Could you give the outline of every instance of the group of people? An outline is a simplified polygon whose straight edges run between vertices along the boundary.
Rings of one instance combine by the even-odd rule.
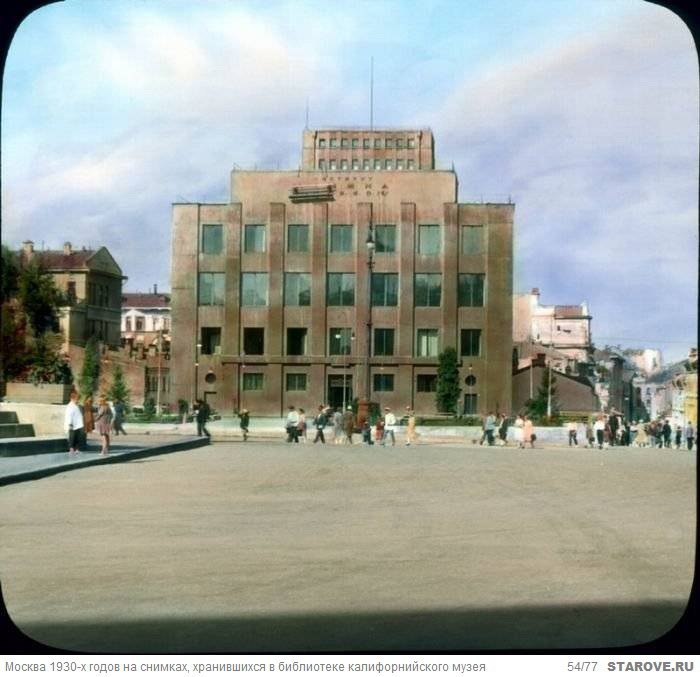
[[[69,456],[77,455],[86,448],[87,435],[96,430],[101,437],[101,448],[100,455],[105,456],[109,453],[111,433],[127,435],[122,425],[127,410],[122,400],[110,404],[104,396],[99,396],[96,408],[92,396],[87,396],[81,406],[79,393],[73,389],[70,395],[70,399],[65,411],[64,420],[64,429],[68,437]]]
[[[311,427],[314,431],[313,443],[326,443],[326,429],[333,430],[333,444],[353,444],[353,435],[359,433],[364,443],[371,445],[375,443],[385,446],[390,440],[392,447],[397,443],[395,433],[398,423],[396,416],[389,407],[385,407],[383,414],[378,417],[373,427],[366,417],[358,428],[355,415],[351,407],[335,409],[328,405],[319,404],[315,415],[309,420],[304,409],[290,406],[285,421],[286,442],[291,443],[308,442],[308,428]],[[406,445],[408,446],[416,439],[415,426],[415,415],[411,407],[406,407],[407,427]],[[244,440],[247,439],[249,418],[247,410],[243,410],[239,416],[244,434]],[[243,424],[242,412],[245,412],[245,430]]]
[[[647,422],[639,421],[628,421],[620,414],[613,411],[610,415],[599,414],[592,425],[589,421],[586,425],[586,437],[589,447],[597,446],[601,449],[613,446],[624,446],[670,448],[674,447],[678,450],[684,446],[691,451],[695,443],[696,433],[693,423],[689,422],[683,427],[676,425],[675,432],[668,419],[659,419]]]

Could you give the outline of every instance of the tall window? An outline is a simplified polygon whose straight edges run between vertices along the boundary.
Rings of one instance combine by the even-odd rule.
[[[416,337],[416,357],[437,357],[438,353],[439,333],[439,329],[418,329]]]
[[[404,147],[404,139],[402,138],[397,138],[396,141],[396,148],[399,149],[403,149]]]
[[[396,251],[396,226],[388,224],[374,225],[375,252],[380,253],[392,253]]]
[[[437,374],[420,374],[416,376],[416,392],[437,392]]]
[[[247,327],[243,329],[243,347],[245,355],[264,355],[264,328],[252,327]]]
[[[263,386],[264,380],[262,373],[243,372],[243,381],[242,385],[244,391],[258,391],[263,390]]]
[[[144,318],[142,317],[136,317],[136,320],[135,325],[136,331],[140,331],[144,330]]]
[[[372,273],[372,288],[371,293],[373,306],[396,306],[398,303],[398,273]]]
[[[419,225],[418,242],[418,253],[425,255],[439,255],[441,251],[441,227],[438,225]]]
[[[462,329],[460,339],[460,356],[480,356],[480,347],[481,329]]]
[[[369,149],[370,147],[370,139],[368,138],[363,138],[363,148],[365,149]]]
[[[392,328],[374,328],[374,338],[373,347],[375,356],[394,356],[394,342],[395,330]]]
[[[415,163],[413,159],[407,159],[407,169],[410,170],[414,170],[415,168]]]
[[[373,390],[376,392],[392,392],[394,389],[394,374],[373,374]]]
[[[354,305],[354,297],[355,275],[352,273],[328,273],[327,284],[327,306],[350,306]]]
[[[201,327],[201,354],[208,355],[215,354],[220,352],[221,338],[221,327]]]
[[[289,224],[287,228],[287,252],[308,252],[309,238],[308,234],[309,229],[307,224]]]
[[[201,252],[204,254],[221,254],[223,250],[223,226],[220,224],[204,224],[202,227],[202,233]]]
[[[265,226],[257,224],[245,224],[244,245],[244,252],[265,252]]]
[[[382,147],[382,140],[379,138],[375,138],[374,141],[374,148],[377,149],[381,149]]]
[[[267,305],[267,288],[268,284],[267,279],[267,273],[242,273],[241,288],[241,306],[263,306]]]
[[[329,328],[329,347],[328,351],[329,355],[349,355],[352,351],[352,330],[349,328]]]
[[[480,225],[464,225],[462,228],[462,254],[477,255],[482,253],[484,249],[484,228]]]
[[[286,373],[286,391],[305,391],[307,388],[307,375],[304,373]]]
[[[477,404],[478,400],[477,394],[473,393],[468,393],[464,395],[464,415],[476,415],[478,406]]]
[[[353,252],[353,225],[331,225],[330,229],[329,248],[330,252]]]
[[[414,297],[414,304],[416,307],[421,306],[426,306],[439,307],[441,303],[441,273],[419,273],[415,274]]]
[[[338,139],[336,138],[331,138],[330,141],[330,148],[337,148],[338,146]]]
[[[368,159],[363,159],[363,170],[365,171],[369,171],[371,167],[370,164],[370,160]]]
[[[325,159],[319,159],[318,164],[318,169],[321,171],[325,171],[326,167]]]
[[[357,149],[355,148],[359,148],[359,138],[353,138],[352,141],[352,148]]]
[[[377,172],[378,171],[382,169],[382,161],[379,159],[375,159],[374,162],[374,168]]]
[[[307,328],[287,328],[287,355],[296,356],[305,355],[307,346]]]
[[[326,139],[324,138],[319,138],[318,143],[318,147],[321,148],[325,148],[326,146]]]
[[[224,301],[225,285],[225,273],[199,273],[199,305],[223,305]]]
[[[348,148],[349,146],[349,142],[348,138],[342,138],[341,141],[341,147],[344,148]]]
[[[415,139],[413,138],[408,138],[407,142],[407,146],[410,150],[411,149],[415,148]]]
[[[284,303],[288,306],[309,306],[311,297],[311,275],[308,273],[285,273],[284,280]]]
[[[131,331],[131,318],[129,317],[128,316],[125,320],[125,331],[127,331],[127,332]]]
[[[392,138],[386,138],[385,142],[385,146],[387,149],[394,148],[394,139]]]
[[[466,274],[460,274],[458,280],[458,306],[479,307],[484,306],[484,292],[485,278],[484,274],[479,274],[470,273]]]
[[[341,170],[348,170],[348,160],[346,159],[341,159]]]

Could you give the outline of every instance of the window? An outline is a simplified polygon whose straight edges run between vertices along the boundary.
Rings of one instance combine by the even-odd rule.
[[[416,376],[416,392],[437,392],[437,374],[420,374]]]
[[[204,254],[221,254],[223,250],[223,226],[220,224],[204,224],[202,227],[202,233],[201,252]]]
[[[464,395],[464,415],[477,415],[477,394],[468,393]]]
[[[404,160],[402,159],[397,159],[396,162],[396,169],[400,171],[404,169]]]
[[[393,162],[391,159],[387,159],[385,162],[385,166],[386,170],[392,170],[393,168]]]
[[[307,252],[309,243],[308,232],[308,225],[302,224],[289,224],[287,230],[287,248],[288,252]]]
[[[331,171],[335,171],[337,168],[337,164],[335,159],[330,159],[329,164],[329,170]]]
[[[394,374],[373,374],[373,390],[376,392],[392,392],[394,389]]]
[[[380,171],[382,168],[382,161],[379,159],[375,159],[374,164],[374,168],[376,171]]]
[[[199,305],[223,305],[224,301],[225,281],[225,273],[199,273]]]
[[[247,327],[243,329],[243,350],[246,355],[264,355],[264,328],[253,328]]]
[[[354,336],[350,328],[330,328],[329,333],[329,355],[349,355],[352,351],[352,343]]]
[[[324,138],[319,138],[318,141],[318,147],[321,148],[325,148],[326,146],[326,139]]]
[[[318,163],[318,169],[321,171],[325,171],[326,168],[325,161],[324,159],[320,159]]]
[[[241,306],[263,306],[267,305],[267,273],[242,273],[241,294]]]
[[[210,355],[220,353],[221,339],[221,327],[201,327],[201,354]]]
[[[352,161],[352,170],[357,171],[360,169],[359,159],[353,158]]]
[[[425,255],[439,255],[441,251],[441,229],[439,225],[420,225],[418,236],[418,253]]]
[[[439,329],[417,329],[416,356],[419,357],[436,357],[438,354],[438,345]]]
[[[257,373],[243,372],[243,381],[242,385],[244,391],[259,391],[263,390],[263,373]]]
[[[308,388],[306,386],[307,380],[307,375],[304,373],[286,373],[286,391],[304,391]]]
[[[458,280],[458,306],[469,307],[480,307],[484,305],[484,286],[485,278],[484,274],[470,274],[460,274]]]
[[[368,159],[364,159],[363,162],[363,170],[368,171],[371,169],[370,160]]]
[[[354,149],[359,148],[359,138],[353,138],[352,141],[352,148]]]
[[[374,148],[377,149],[381,149],[382,147],[382,140],[379,138],[375,138],[374,141]]]
[[[394,356],[394,338],[395,330],[392,328],[376,328],[374,331],[374,356]]]
[[[480,356],[480,343],[481,329],[461,329],[460,354],[462,356]]]
[[[348,170],[348,160],[346,159],[341,159],[341,170]]]
[[[355,275],[352,273],[329,273],[327,280],[327,306],[350,306],[354,305],[354,295]]]
[[[337,148],[338,146],[338,142],[337,138],[331,138],[330,141],[330,148]]]
[[[484,230],[481,225],[464,225],[462,228],[462,253],[471,255],[483,253],[483,236]]]
[[[363,138],[363,148],[366,149],[370,149],[371,145],[370,140],[369,138]]]
[[[353,252],[353,225],[330,225],[329,252]]]
[[[311,275],[308,273],[285,273],[284,280],[284,304],[287,306],[309,306],[311,297]]]
[[[349,140],[346,138],[342,138],[341,141],[341,147],[344,148],[348,148],[349,146]]]
[[[420,273],[415,275],[414,296],[414,306],[424,306],[439,307],[441,304],[441,273]]]
[[[374,228],[375,250],[378,253],[391,253],[396,251],[396,225],[376,225]]]
[[[132,323],[131,324],[131,319],[132,318],[129,317],[125,318],[125,331],[130,332]]]
[[[373,306],[396,306],[398,303],[398,273],[372,273],[372,288],[371,293]]]
[[[142,317],[139,317],[135,318],[135,325],[136,331],[143,331],[144,329],[144,318]]]
[[[410,170],[414,170],[415,166],[414,160],[412,159],[408,159],[407,162],[407,169]]]
[[[69,281],[67,284],[67,300],[69,305],[75,304],[77,299],[76,286],[76,281]]]
[[[404,147],[404,139],[402,138],[397,138],[396,141],[396,148],[399,149],[403,149]]]
[[[386,138],[385,142],[385,146],[387,149],[391,149],[394,148],[394,139],[392,138]]]
[[[244,252],[265,252],[265,225],[245,225],[244,244]]]
[[[287,355],[295,356],[304,355],[306,354],[307,339],[307,328],[287,328]]]
[[[408,138],[407,143],[407,148],[411,149],[415,148],[415,139],[413,138]]]

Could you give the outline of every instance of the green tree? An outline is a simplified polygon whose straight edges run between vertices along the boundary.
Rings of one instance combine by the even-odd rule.
[[[63,295],[56,285],[53,278],[38,261],[32,261],[21,269],[19,274],[17,296],[26,315],[28,324],[35,336],[39,336],[48,331],[58,332],[60,307],[66,303]]]
[[[559,404],[557,398],[556,377],[550,368],[544,368],[541,382],[538,387],[536,396],[526,402],[526,407],[528,414],[536,421],[542,421],[547,419],[548,401],[550,404],[551,418],[557,418],[559,413]]]
[[[438,357],[436,400],[437,410],[444,413],[453,413],[456,411],[458,399],[460,394],[459,373],[458,365],[459,359],[455,348],[449,347],[444,350]]]
[[[146,420],[150,420],[154,418],[156,414],[156,404],[154,399],[149,397],[145,399],[143,409],[144,413],[144,417]]]
[[[2,246],[2,300],[6,301],[16,296],[19,271],[19,267],[16,254],[4,244]]]
[[[94,336],[89,338],[85,346],[83,363],[78,382],[79,391],[82,398],[93,397],[98,387],[100,372],[100,360],[99,345],[97,340]]]
[[[127,406],[129,406],[130,392],[125,380],[123,371],[121,366],[117,364],[113,370],[111,387],[110,385],[107,394],[108,398],[114,402],[121,401]]]

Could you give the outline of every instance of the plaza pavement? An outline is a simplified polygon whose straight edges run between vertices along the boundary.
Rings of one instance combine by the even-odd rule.
[[[695,452],[658,449],[616,448],[604,451],[576,448],[513,449],[449,443],[391,447],[296,444],[263,441],[229,442],[122,463],[97,465],[0,488],[0,573],[3,598],[12,619],[28,636],[56,648],[100,652],[310,652],[553,649],[624,646],[649,641],[669,630],[682,615],[694,572],[696,472]]]

